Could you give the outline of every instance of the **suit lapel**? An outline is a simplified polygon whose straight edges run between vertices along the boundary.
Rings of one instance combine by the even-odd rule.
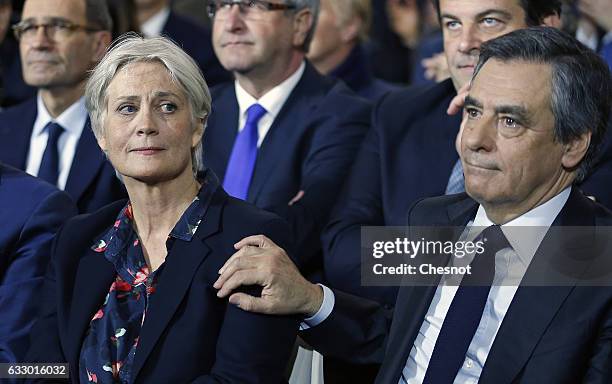
[[[256,164],[251,181],[247,200],[254,204],[262,193],[264,186],[278,164],[286,158],[285,149],[290,137],[302,133],[296,129],[304,127],[309,120],[311,109],[317,106],[311,102],[311,95],[316,92],[320,92],[318,75],[307,62],[303,75],[276,117],[258,151]]]
[[[203,160],[206,166],[214,171],[221,181],[224,181],[225,172],[237,133],[239,118],[239,108],[236,97],[234,84],[232,83],[225,86],[214,104],[210,119],[210,126],[205,131]]]
[[[75,201],[79,201],[82,195],[92,182],[93,183],[101,168],[106,160],[103,153],[99,147],[91,129],[89,118],[87,119],[77,146],[68,178],[65,187],[65,191],[71,195]]]
[[[510,383],[518,375],[529,359],[541,338],[568,296],[576,286],[567,281],[564,286],[528,286],[520,285],[506,314],[492,346],[481,375],[480,382]],[[573,257],[578,251],[589,256],[592,242],[587,239],[579,244],[570,244],[559,239],[559,235],[551,236],[550,230],[543,240],[525,274],[522,282],[529,281],[536,283],[546,278],[542,275],[552,268],[550,262],[573,265],[576,278],[589,267],[591,262],[587,257],[581,260]],[[569,199],[552,226],[595,226],[594,217],[591,213],[591,209],[585,202],[579,191],[572,189]]]
[[[376,383],[394,383],[398,382],[416,338],[431,304],[440,280],[440,275],[431,275],[428,286],[405,286],[400,288],[394,312],[385,359],[377,377]],[[435,217],[435,213],[430,219],[436,224],[426,223],[430,225],[440,225],[445,223],[449,228],[440,227],[440,234],[445,241],[449,239],[449,234],[455,240],[462,234],[460,228],[465,226],[468,221],[474,217],[478,206],[472,199],[464,198],[448,207],[445,213]],[[441,267],[448,263],[450,257],[439,257],[436,264]],[[451,229],[457,229],[451,233]],[[421,237],[417,234],[416,238]]]
[[[162,333],[174,315],[181,302],[187,293],[196,272],[201,264],[211,252],[211,248],[206,243],[206,238],[219,231],[222,205],[226,195],[221,188],[217,188],[206,214],[194,236],[190,242],[177,239],[171,249],[166,258],[164,270],[158,283],[155,295],[152,296],[145,320],[140,333],[139,343],[134,360],[131,377],[133,383],[136,379],[139,373]]]
[[[26,170],[26,163],[29,150],[30,139],[37,114],[36,98],[33,99],[14,109],[2,112],[6,114],[10,113],[14,115],[12,119],[6,119],[11,121],[8,121],[2,126],[0,126],[0,157],[3,162],[16,168]]]
[[[97,253],[89,249],[87,255],[81,259],[77,268],[76,276],[73,290],[74,294],[70,310],[68,326],[67,354],[67,358],[71,365],[76,370],[78,366],[81,347],[85,331],[89,325],[93,316],[101,306],[108,291],[115,277],[116,272],[112,264],[108,262],[102,253]]]

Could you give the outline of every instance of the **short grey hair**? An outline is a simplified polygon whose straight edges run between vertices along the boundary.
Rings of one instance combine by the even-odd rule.
[[[198,66],[193,59],[171,40],[165,37],[144,38],[134,33],[128,33],[119,37],[111,46],[104,57],[93,70],[86,84],[85,97],[86,106],[90,115],[92,130],[97,138],[102,137],[108,102],[107,88],[120,70],[129,64],[141,62],[159,62],[165,66],[174,82],[183,90],[189,102],[192,116],[192,126],[195,131],[199,119],[206,119],[211,110],[211,96],[205,80]],[[191,153],[193,170],[195,175],[202,167],[202,142],[200,141]]]
[[[113,23],[108,5],[107,0],[85,0],[85,14],[87,22],[91,27],[97,28],[101,30],[111,32],[113,27]]]
[[[597,152],[606,132],[612,103],[612,78],[607,64],[601,57],[566,33],[551,27],[531,27],[512,32],[508,34],[486,42],[481,47],[479,61],[474,71],[472,82],[477,77],[479,72],[487,61],[492,59],[504,62],[516,60],[550,65],[552,70],[551,81],[551,109],[555,120],[554,137],[556,141],[566,144],[581,137],[585,133],[591,132],[591,141],[586,153],[577,169],[575,182],[581,182],[587,175],[596,158]]]
[[[317,23],[320,6],[320,0],[289,0],[285,3],[295,5],[295,9],[294,12],[298,12],[303,9],[310,9],[312,16],[312,24],[307,34],[303,44],[302,49],[304,52],[308,52],[312,39],[313,39]]]

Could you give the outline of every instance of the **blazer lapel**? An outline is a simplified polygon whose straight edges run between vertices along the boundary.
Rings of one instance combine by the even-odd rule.
[[[217,188],[204,219],[190,242],[177,239],[167,256],[163,273],[158,283],[155,295],[152,296],[146,318],[141,330],[138,346],[134,360],[131,377],[132,382],[135,381],[146,360],[158,341],[162,333],[167,326],[187,292],[199,265],[205,260],[212,250],[206,243],[206,238],[219,231],[220,225],[222,202],[226,196],[221,188]]]
[[[574,279],[578,279],[591,263],[590,258],[579,255],[591,255],[592,243],[590,239],[584,238],[577,244],[571,239],[564,241],[557,235],[551,236],[551,230],[543,240],[526,272],[522,282],[515,295],[492,345],[479,382],[511,383],[527,362],[543,335],[568,296],[575,287],[566,275],[564,285],[552,286],[536,286],[532,284],[546,280],[546,272],[551,270],[551,262],[557,265],[572,265]],[[595,226],[594,218],[579,191],[573,189],[566,204],[553,223],[552,227],[559,226]],[[526,281],[531,283],[523,285]]]
[[[74,285],[74,295],[69,313],[69,317],[66,347],[67,349],[66,357],[78,376],[78,367],[80,351],[83,340],[84,334],[91,321],[92,317],[101,306],[115,276],[115,270],[113,265],[107,261],[103,253],[97,253],[89,249],[87,255],[81,259],[78,265]]]
[[[77,146],[70,171],[65,188],[65,191],[71,195],[75,201],[79,201],[82,195],[92,182],[94,182],[99,170],[106,160],[103,153],[99,147],[91,129],[89,117],[86,122]]]
[[[376,382],[385,383],[398,382],[417,335],[428,311],[440,281],[440,275],[432,275],[427,286],[405,286],[400,288],[394,312],[385,359]],[[438,225],[445,224],[450,227],[440,227],[440,235],[444,241],[449,240],[449,236],[456,240],[463,232],[457,229],[464,227],[468,221],[474,217],[478,205],[472,199],[466,198],[447,207],[446,213],[447,217],[443,214],[438,217],[429,218]],[[448,262],[450,257],[440,257],[435,259],[438,266],[445,266]]]
[[[211,114],[209,127],[205,131],[203,142],[204,147],[203,156],[205,166],[213,170],[220,180],[224,180],[226,170],[237,134],[239,118],[239,109],[235,93],[234,83],[225,86],[224,90],[217,98],[216,103],[213,101],[213,110]]]
[[[284,150],[292,135],[301,134],[297,129],[302,128],[309,120],[310,112],[316,105],[311,102],[311,95],[315,92],[319,92],[318,87],[319,82],[313,68],[307,63],[302,77],[279,112],[258,151],[256,163],[249,188],[247,201],[255,204],[265,185],[269,175],[273,173],[275,168],[284,158]]]
[[[30,139],[37,114],[36,98],[20,106],[16,107],[14,111],[8,110],[2,113],[10,113],[15,114],[15,118],[11,119],[4,125],[0,127],[0,157],[4,163],[19,169],[25,170],[28,153],[29,151]]]

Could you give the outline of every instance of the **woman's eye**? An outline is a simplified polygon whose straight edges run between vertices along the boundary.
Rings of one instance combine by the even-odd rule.
[[[169,103],[165,103],[161,105],[161,108],[162,112],[166,113],[170,113],[176,111],[177,107],[175,104]]]
[[[135,112],[136,110],[136,108],[132,105],[123,105],[118,108],[118,111],[123,114],[130,114]]]

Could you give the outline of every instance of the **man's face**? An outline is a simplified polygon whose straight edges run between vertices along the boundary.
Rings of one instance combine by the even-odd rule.
[[[440,12],[444,43],[444,48],[453,82],[456,88],[460,88],[470,80],[477,61],[481,44],[486,41],[518,29],[526,28],[526,15],[518,0],[440,0]]]
[[[52,39],[50,38],[46,29],[39,28],[35,36],[28,38],[21,38],[19,44],[25,82],[32,86],[45,89],[68,87],[73,87],[81,83],[86,77],[86,73],[99,58],[100,53],[101,35],[107,32],[96,32],[90,33],[83,30],[75,30]],[[22,21],[34,24],[43,24],[55,20],[61,20],[82,26],[87,26],[84,0],[27,0],[24,5],[22,16]]]
[[[473,198],[487,208],[502,209],[517,216],[540,204],[558,193],[573,176],[564,169],[563,164],[566,145],[555,140],[553,131],[555,122],[551,107],[551,65],[513,61],[506,63],[495,60],[488,60],[474,80],[465,105],[466,114],[461,141],[461,157],[464,170],[466,191]]]
[[[336,0],[321,0],[320,5],[320,10],[317,24],[314,36],[307,56],[311,62],[316,63],[325,59],[335,54],[339,48],[345,43],[342,38],[342,27],[339,23],[331,2]]]
[[[213,19],[213,47],[222,65],[228,70],[242,75],[255,77],[264,76],[287,65],[299,45],[295,38],[296,26],[294,13],[283,11],[262,11],[242,13],[237,5],[233,5],[230,9],[225,11],[222,16],[219,12]],[[275,2],[281,4],[280,0]]]

